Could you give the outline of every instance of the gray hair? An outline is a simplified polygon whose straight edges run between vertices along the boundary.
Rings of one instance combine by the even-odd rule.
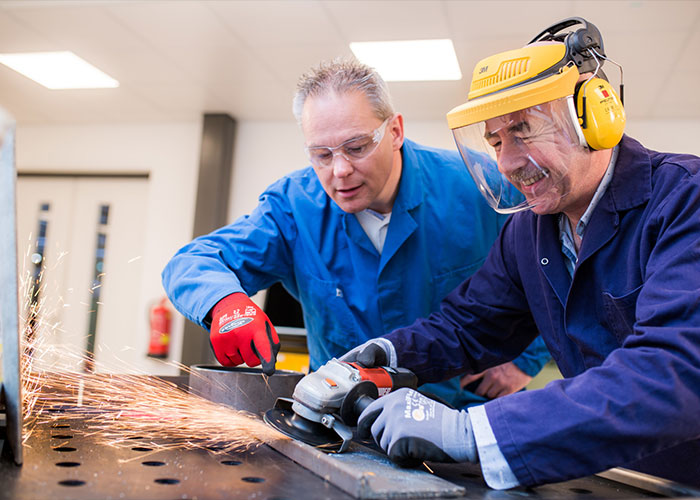
[[[374,69],[352,58],[338,58],[328,62],[323,62],[317,67],[302,75],[298,82],[292,106],[294,115],[298,123],[301,124],[302,110],[307,98],[315,96],[325,95],[333,92],[340,94],[355,91],[363,93],[369,100],[377,117],[383,121],[394,114],[393,107],[386,83]]]

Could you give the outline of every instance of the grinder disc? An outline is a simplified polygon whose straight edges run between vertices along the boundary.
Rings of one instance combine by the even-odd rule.
[[[269,410],[264,414],[263,418],[265,422],[286,436],[324,450],[331,451],[337,451],[342,444],[342,440],[337,433],[332,430],[327,428],[320,423],[311,421],[300,416],[295,413],[290,409],[276,407]]]

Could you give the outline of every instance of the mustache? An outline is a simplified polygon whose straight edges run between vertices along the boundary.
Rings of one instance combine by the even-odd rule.
[[[537,181],[550,176],[548,169],[541,167],[537,161],[532,156],[528,154],[527,157],[530,163],[530,164],[518,170],[511,175],[511,179],[526,186],[530,185]],[[535,168],[530,168],[531,165]]]

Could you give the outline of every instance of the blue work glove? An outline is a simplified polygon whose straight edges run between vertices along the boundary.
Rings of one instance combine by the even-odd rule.
[[[356,362],[367,368],[386,366],[394,368],[397,368],[397,358],[396,351],[392,343],[387,339],[379,337],[368,341],[352,349],[338,359],[341,361],[348,362]]]
[[[465,410],[451,409],[411,389],[402,388],[372,402],[361,414],[358,423],[358,433],[360,437],[369,438],[370,428],[375,441],[387,454],[391,460],[401,466],[408,467],[417,465],[424,461],[447,462],[477,462],[476,445],[469,416]]]

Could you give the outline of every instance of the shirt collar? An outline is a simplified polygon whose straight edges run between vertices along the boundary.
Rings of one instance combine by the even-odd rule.
[[[611,158],[606,171],[594,194],[592,199],[583,215],[579,221],[575,230],[579,237],[583,237],[583,234],[593,212],[610,185],[613,175],[618,154],[618,145],[612,151]],[[561,243],[561,250],[565,258],[565,265],[571,278],[573,275],[577,258],[577,252],[571,228],[567,217],[562,213],[560,213],[558,219],[559,238]]]
[[[593,212],[602,198],[611,182],[614,172],[619,149],[619,146],[615,146],[612,151],[612,154],[606,171],[601,181],[598,186],[590,203],[577,225],[575,229],[578,236],[582,237],[586,227],[591,217]]]

